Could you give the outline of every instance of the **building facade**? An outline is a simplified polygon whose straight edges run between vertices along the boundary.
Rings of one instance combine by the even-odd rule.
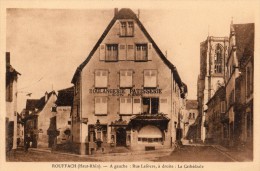
[[[55,104],[57,97],[56,93],[53,91],[49,93],[47,91],[44,96],[39,99],[27,99],[26,106],[26,114],[24,119],[25,123],[25,141],[29,140],[32,144],[32,146],[30,147],[39,148],[48,148],[52,147],[55,142],[57,134],[56,123],[56,118],[55,114],[56,104]]]
[[[63,89],[58,91],[58,95],[57,100],[55,103],[57,105],[56,108],[56,125],[58,132],[59,130],[59,134],[57,137],[57,144],[62,144],[67,143],[70,141],[71,129],[71,111],[73,103],[74,89],[74,87],[70,87],[70,88]]]
[[[189,98],[186,102],[186,112],[185,116],[183,120],[184,128],[184,136],[185,138],[193,141],[196,137],[196,126],[195,122],[197,118],[199,113],[198,112],[198,101],[196,100],[189,100]]]
[[[226,110],[225,106],[226,106],[225,86],[222,86],[218,88],[216,92],[213,96],[208,102],[207,105],[208,107],[204,125],[206,129],[206,136],[207,138],[205,142],[208,143],[219,144],[224,145],[226,146],[228,142],[228,124],[226,121],[225,114]]]
[[[187,91],[187,87],[181,80],[175,66],[168,61],[146,30],[134,12],[129,9],[121,9],[119,12],[116,8],[114,17],[86,59],[77,69],[73,77],[72,82],[75,88],[72,113],[72,140],[79,154],[90,154],[100,152],[107,152],[112,149],[118,147],[126,147],[132,150],[152,150],[162,148],[170,148],[177,135],[179,124],[179,119],[181,107]]]
[[[226,78],[227,82],[226,87],[227,114],[229,121],[229,146],[236,146],[240,147],[246,145],[251,148],[253,147],[253,86],[254,82],[253,78],[254,72],[254,23],[244,24],[234,24],[232,23],[230,27],[230,41],[229,54],[227,64],[227,73]]]
[[[197,132],[199,132],[196,139],[200,139],[204,142],[206,138],[206,130],[204,126],[205,119],[206,115],[207,106],[206,104],[209,100],[214,94],[219,86],[224,84],[225,64],[226,59],[227,61],[228,51],[228,47],[229,41],[227,37],[215,37],[209,36],[206,41],[202,42],[200,45],[200,73],[198,77],[198,84],[197,93],[198,103],[199,115],[198,119],[201,121],[198,121],[199,125],[197,127]]]
[[[17,88],[18,76],[20,75],[22,75],[18,72],[11,66],[10,61],[10,52],[6,52],[6,151],[8,152],[17,148],[17,101]]]

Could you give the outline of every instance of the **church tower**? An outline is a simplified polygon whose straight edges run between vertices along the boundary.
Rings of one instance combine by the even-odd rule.
[[[198,128],[201,132],[199,137],[196,138],[200,138],[203,142],[204,141],[206,136],[205,123],[205,111],[207,110],[207,106],[206,104],[209,100],[215,93],[220,86],[224,84],[224,78],[226,70],[225,67],[225,62],[227,59],[228,54],[227,48],[228,50],[228,37],[218,37],[208,36],[206,40],[205,41],[200,43],[200,74],[198,78],[198,90],[197,95],[198,101],[199,113],[201,121],[201,128]]]

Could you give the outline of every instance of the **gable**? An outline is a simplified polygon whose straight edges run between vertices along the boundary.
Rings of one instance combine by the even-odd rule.
[[[173,76],[177,83],[179,87],[185,87],[185,86],[181,80],[181,79],[176,68],[164,55],[151,37],[134,12],[133,11],[129,9],[124,8],[117,12],[103,33],[86,59],[76,70],[71,82],[75,84],[75,83],[79,76],[82,70],[90,60],[93,56],[96,51],[99,50],[100,45],[105,41],[113,43],[113,40],[108,38],[113,37],[118,37],[116,36],[112,36],[119,33],[119,20],[133,20],[135,24],[135,27],[137,32],[136,34],[141,37],[140,40],[142,41],[146,41],[151,43],[153,47],[156,52],[166,65],[170,68],[173,73]]]

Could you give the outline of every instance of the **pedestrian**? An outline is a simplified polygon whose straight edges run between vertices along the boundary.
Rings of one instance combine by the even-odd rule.
[[[30,138],[30,134],[27,134],[25,137],[25,143],[24,148],[25,146],[25,152],[28,152],[28,150],[30,146],[30,140],[31,142]]]

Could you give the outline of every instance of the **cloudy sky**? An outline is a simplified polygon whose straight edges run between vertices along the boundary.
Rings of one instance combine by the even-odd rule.
[[[114,7],[121,7],[116,5],[102,8],[75,9],[70,6],[56,8],[8,8],[6,12],[6,51],[11,52],[11,64],[22,74],[19,79],[18,90],[18,109],[19,113],[25,106],[26,96],[27,91],[33,94],[30,98],[40,98],[47,91],[63,89],[72,86],[71,80],[76,69],[87,56],[113,17],[114,13]],[[177,67],[179,74],[184,82],[188,85],[188,99],[196,99],[197,83],[197,79],[199,72],[199,48],[200,42],[206,40],[207,36],[229,36],[230,23],[232,18],[234,23],[250,23],[255,22],[254,3],[250,1],[240,1],[235,3],[231,1],[225,2],[220,1],[202,4],[195,1],[182,3],[178,2],[172,3],[172,7],[166,6],[157,7],[151,4],[140,9],[140,20],[160,48],[162,52],[167,52],[168,59]],[[125,7],[130,7],[136,14],[139,7],[130,5]]]

